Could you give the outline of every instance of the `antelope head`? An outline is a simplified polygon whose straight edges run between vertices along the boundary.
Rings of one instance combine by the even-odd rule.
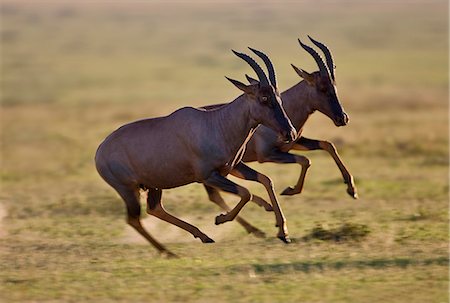
[[[324,53],[326,61],[326,65],[320,55],[312,48],[304,44],[299,40],[300,46],[314,58],[319,68],[319,71],[309,73],[291,64],[297,74],[307,82],[309,91],[308,93],[311,104],[311,109],[320,111],[331,119],[336,126],[344,126],[348,123],[349,119],[342,106],[339,101],[336,87],[335,74],[335,67],[331,53],[327,46],[315,40],[308,36],[312,43]]]
[[[250,118],[254,120],[257,124],[262,124],[278,133],[282,140],[286,142],[291,142],[295,140],[297,135],[296,131],[284,110],[280,94],[277,86],[274,68],[268,56],[256,49],[248,48],[263,60],[268,70],[269,77],[267,77],[261,67],[249,56],[245,54],[233,51],[234,54],[248,63],[256,73],[259,80],[247,85],[239,81],[231,79],[227,77],[226,78],[239,89],[243,91],[250,108]]]

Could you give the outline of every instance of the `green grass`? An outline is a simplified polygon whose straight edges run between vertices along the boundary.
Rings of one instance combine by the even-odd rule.
[[[448,16],[448,3],[441,1],[422,3],[360,1],[330,4],[298,3],[228,4],[142,2],[129,4],[109,3],[34,3],[5,1],[1,5],[1,188],[0,203],[7,213],[0,226],[0,302],[212,302],[448,302]],[[303,135],[333,141],[356,180],[360,199],[356,201],[347,196],[341,176],[332,159],[323,150],[303,154],[313,160],[302,195],[280,198],[293,243],[287,246],[275,238],[274,216],[251,203],[244,208],[241,215],[268,235],[262,240],[249,235],[235,222],[215,227],[213,218],[221,211],[209,201],[200,184],[164,191],[163,201],[169,211],[188,220],[217,241],[205,246],[185,232],[143,215],[146,222],[156,222],[150,233],[182,258],[174,260],[162,259],[150,245],[141,242],[138,234],[126,226],[124,202],[97,174],[92,161],[97,146],[106,135],[124,123],[141,118],[167,114],[182,106],[225,102],[240,94],[223,78],[224,74],[241,80],[251,70],[230,53],[230,48],[243,51],[248,45],[265,50],[273,59],[282,91],[300,80],[290,67],[290,62],[309,71],[316,69],[313,59],[299,48],[295,38],[305,39],[307,33],[329,45],[335,56],[339,94],[350,119],[350,125],[338,129],[322,114],[315,114],[307,123]],[[273,179],[278,193],[297,180],[299,165],[250,164]],[[356,241],[344,237],[344,241],[305,240],[317,226],[330,233],[370,231]],[[266,197],[262,186],[238,180],[257,194]],[[237,202],[234,196],[224,195],[229,204]]]

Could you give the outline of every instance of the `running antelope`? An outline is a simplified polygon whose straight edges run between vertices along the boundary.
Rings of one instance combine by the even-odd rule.
[[[333,158],[342,174],[344,181],[347,185],[347,193],[354,198],[358,198],[357,191],[353,178],[342,161],[333,143],[327,141],[311,139],[301,136],[304,125],[311,114],[318,111],[329,117],[337,127],[346,125],[349,120],[339,101],[336,88],[335,73],[335,68],[332,55],[328,47],[308,36],[312,43],[320,49],[325,54],[326,65],[321,57],[315,50],[299,41],[301,47],[313,57],[320,70],[310,73],[293,65],[292,66],[297,73],[303,80],[281,94],[285,110],[296,129],[298,137],[294,141],[287,143],[280,140],[275,132],[264,126],[260,126],[248,143],[242,161],[247,162],[257,161],[261,163],[265,162],[286,163],[297,163],[301,165],[300,175],[295,186],[286,188],[281,195],[293,195],[301,193],[306,173],[312,162],[306,157],[301,155],[289,153],[290,150],[299,150],[304,151],[321,149],[327,151]],[[205,184],[210,200],[223,208],[227,207],[217,190]],[[255,233],[256,228],[238,216],[236,220],[249,232]],[[271,211],[271,205],[259,197],[253,194],[253,201]],[[203,107],[208,110],[214,109],[223,106],[220,104]],[[258,81],[246,75],[247,79],[254,86]]]
[[[276,85],[270,82],[261,67],[248,55],[232,51],[251,66],[258,76],[258,83],[247,85],[236,80],[226,78],[244,93],[233,101],[215,110],[208,111],[189,107],[182,108],[167,116],[141,120],[122,126],[107,137],[100,145],[95,156],[96,168],[103,179],[114,188],[125,202],[127,210],[127,222],[162,253],[175,256],[148,233],[140,223],[140,189],[147,191],[147,213],[184,229],[204,243],[215,242],[196,227],[169,214],[165,209],[161,200],[163,189],[173,188],[195,182],[202,183],[208,187],[238,195],[241,199],[236,207],[216,217],[216,224],[220,224],[234,219],[238,213],[253,196],[248,190],[226,178],[229,173],[240,178],[256,181],[264,185],[268,193],[275,212],[276,221],[279,228],[278,237],[285,242],[289,242],[288,232],[285,218],[277,201],[270,178],[253,170],[240,161],[244,153],[245,146],[259,124],[263,124],[274,131],[283,143],[295,140],[296,132],[282,106],[282,102]],[[273,67],[269,72],[269,79],[275,79]],[[257,55],[265,55],[258,51],[254,50]]]

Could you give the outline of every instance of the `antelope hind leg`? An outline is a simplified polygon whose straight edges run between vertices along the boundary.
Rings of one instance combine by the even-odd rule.
[[[192,234],[195,238],[199,238],[204,243],[214,243],[214,241],[196,227],[170,214],[165,210],[161,201],[162,190],[150,188],[148,191],[147,204],[147,212],[152,215],[162,220],[177,226],[187,231]]]
[[[115,188],[126,204],[127,212],[127,223],[131,226],[140,234],[150,243],[162,254],[174,259],[178,257],[173,253],[168,250],[161,244],[155,239],[145,230],[140,221],[140,214],[141,212],[139,198],[139,192],[137,189],[121,188]]]

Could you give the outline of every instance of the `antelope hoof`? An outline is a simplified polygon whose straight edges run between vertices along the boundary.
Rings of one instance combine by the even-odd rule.
[[[287,187],[280,195],[286,195],[290,196],[301,193],[301,190],[296,189],[291,187]]]
[[[202,243],[214,243],[216,242],[212,239],[208,237],[201,239]]]
[[[344,182],[348,186],[347,188],[347,192],[352,198],[357,199],[359,198],[356,187],[354,183],[354,179],[353,176],[350,175],[350,177],[345,179]]]
[[[221,214],[217,216],[216,215],[215,221],[215,225],[217,225],[225,223],[227,220],[228,222],[227,217],[225,214]]]
[[[290,236],[285,235],[281,235],[277,237],[286,244],[292,243],[291,242],[291,241],[289,237]]]
[[[263,206],[265,210],[269,212],[273,212],[274,210],[272,205],[268,203],[267,203]]]
[[[262,207],[267,211],[273,211],[273,209],[272,205],[263,199],[259,197],[255,196],[253,198],[253,202],[254,202],[258,205]]]
[[[356,188],[350,187],[347,188],[347,193],[354,199],[358,199],[359,197],[357,193]]]

